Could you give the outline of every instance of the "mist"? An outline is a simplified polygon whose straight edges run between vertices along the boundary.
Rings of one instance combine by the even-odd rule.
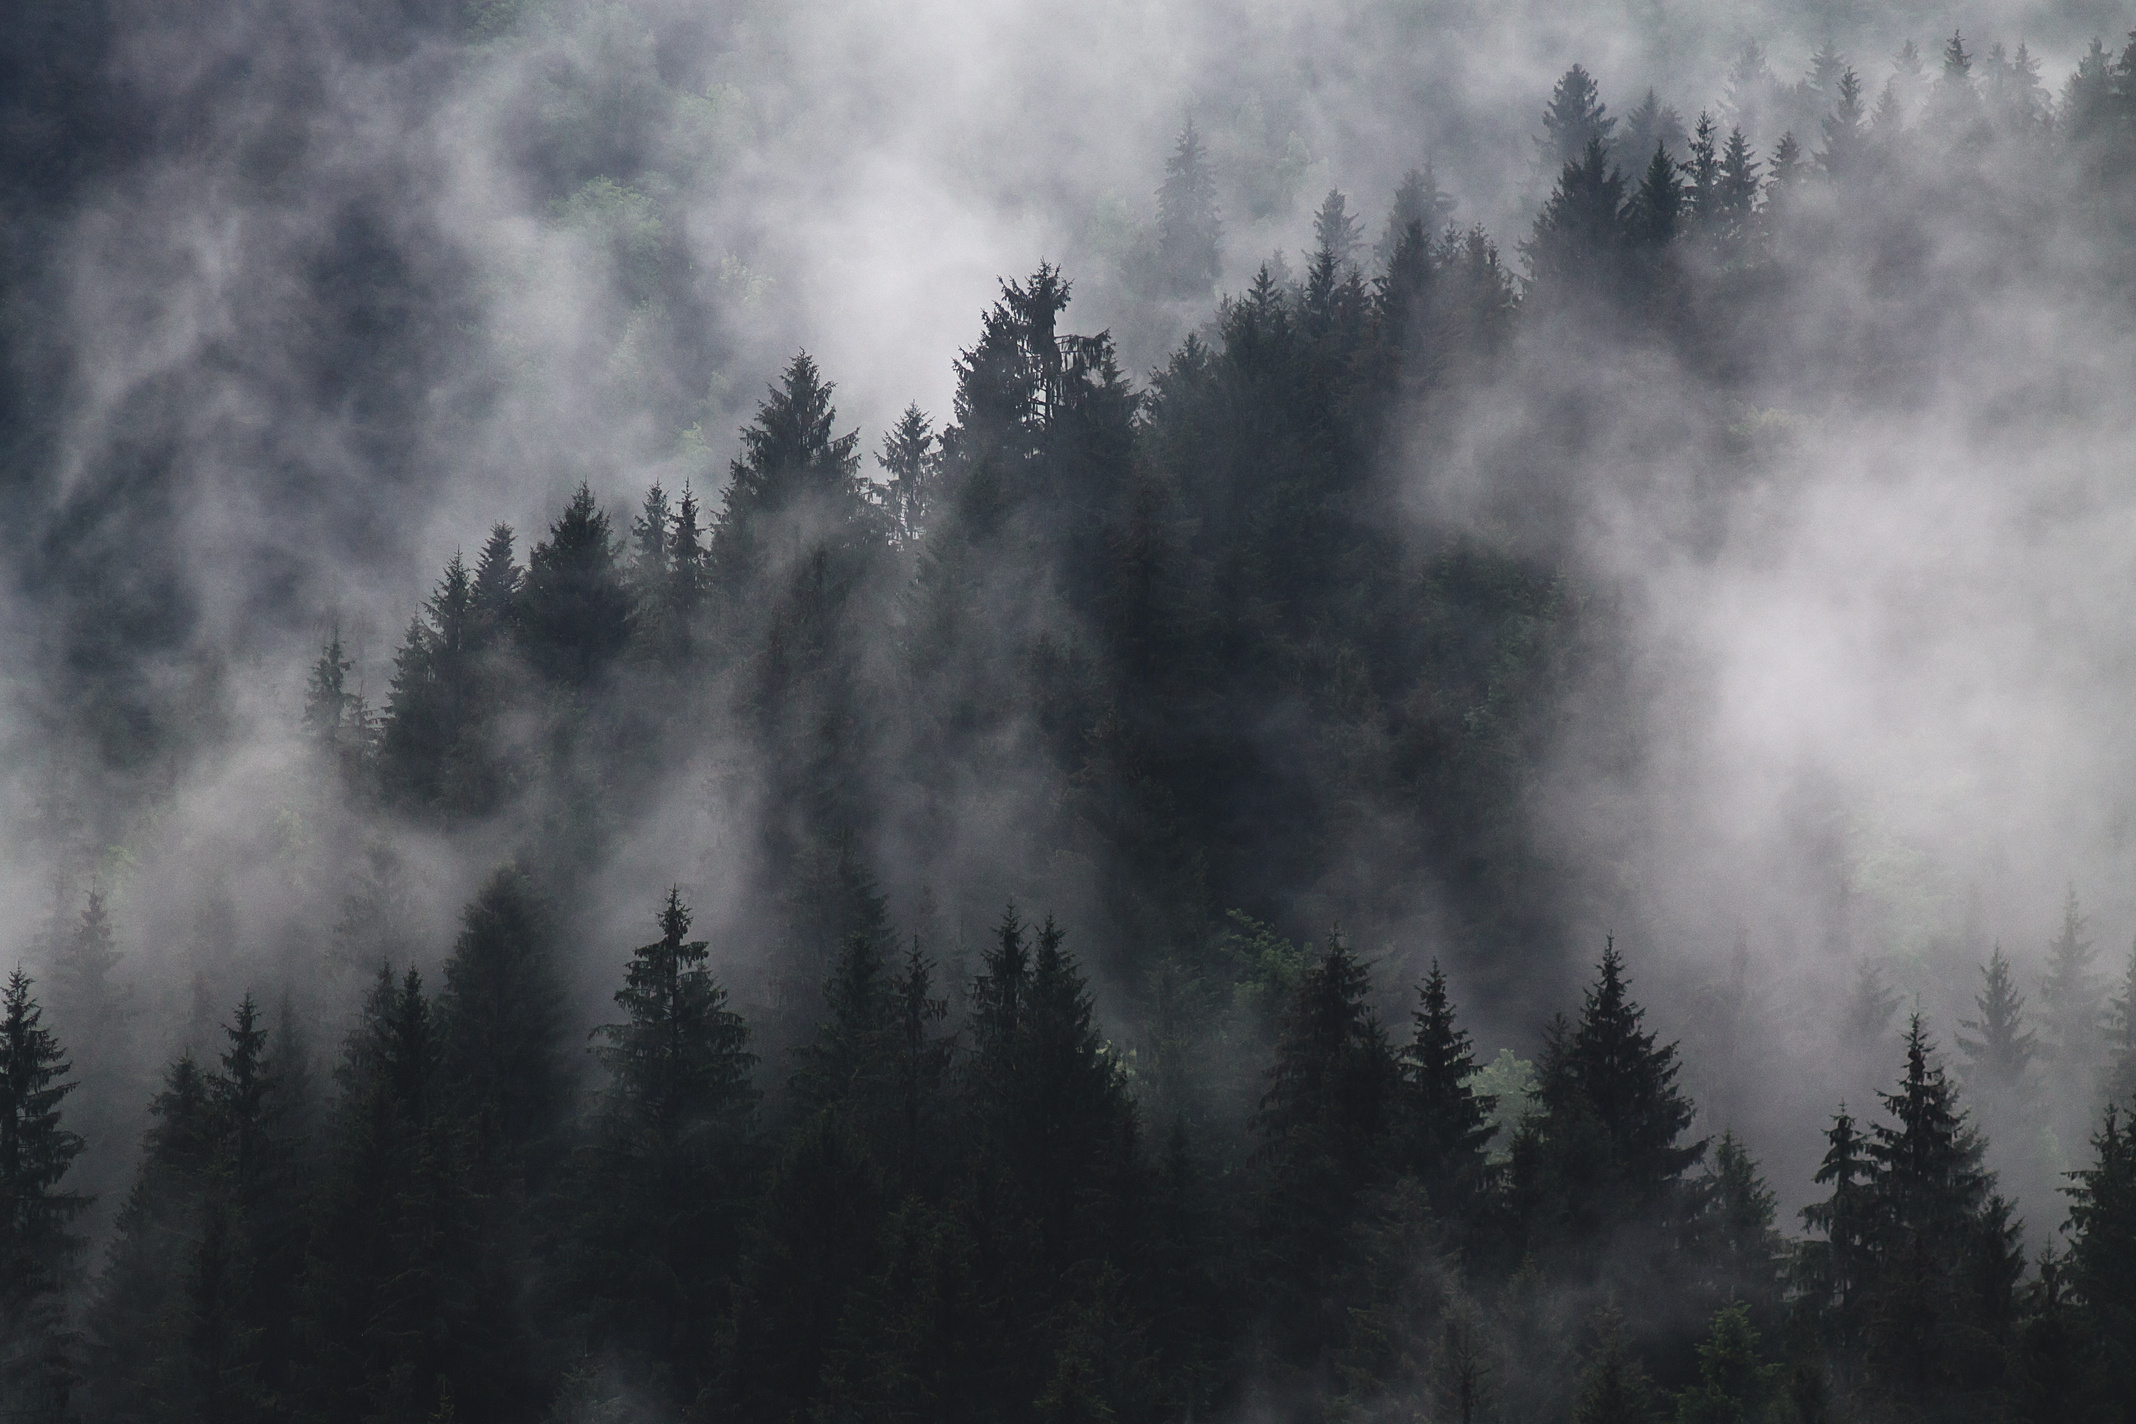
[[[963,1407],[1062,1418],[1692,1418],[1728,1349],[1771,1366],[1740,1418],[2051,1417],[2119,1387],[2109,1370],[2052,1396],[2042,1339],[2124,1340],[2099,1207],[2132,1058],[2135,619],[2128,14],[2112,5],[1095,5],[515,3],[143,7],[35,5],[0,67],[0,450],[12,497],[0,618],[0,933],[72,1067],[53,1223],[4,1330],[55,1344],[6,1394],[37,1417],[143,1418],[187,1290],[140,1263],[248,1231],[231,1400],[265,1418],[957,1417]],[[359,1182],[357,1134],[413,1014],[437,1036],[409,1177],[476,1203],[421,1228],[472,1243],[426,1324],[321,1305],[360,1264]],[[1829,1179],[1834,1112],[1885,1125],[1927,1073],[1966,1115],[1941,1226],[1879,1216],[1851,1266]],[[706,1035],[702,1104],[675,1143],[693,1207],[636,1196],[639,993],[660,965]],[[257,1006],[287,1190],[175,1152],[186,1102],[233,1102],[234,1006]],[[1974,1293],[1900,1371],[1882,1275],[1903,1232],[2000,1241],[1946,1267]],[[1024,1084],[1006,1002],[1057,991],[1067,1087]],[[1638,1149],[1582,1066],[1607,1030],[1650,1073]],[[899,1335],[906,1268],[1010,1333]],[[820,1230],[779,1214],[847,1193],[880,1204]],[[952,1357],[995,1394],[913,1393]],[[1442,969],[1451,1008],[1428,1034],[1418,986]],[[1571,121],[1574,65],[1607,115]],[[669,1295],[626,1282],[672,1250]],[[1627,1368],[1626,1414],[1592,1403]],[[1909,1024],[1935,1045],[1905,1081]]]

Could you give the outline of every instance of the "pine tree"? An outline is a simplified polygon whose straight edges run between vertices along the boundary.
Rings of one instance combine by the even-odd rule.
[[[1685,198],[1684,188],[1678,175],[1678,166],[1669,156],[1664,146],[1657,141],[1652,157],[1627,207],[1625,221],[1627,235],[1634,244],[1655,248],[1666,247],[1677,235]]]
[[[1786,1248],[1776,1228],[1776,1196],[1759,1174],[1757,1165],[1735,1134],[1725,1131],[1716,1144],[1703,1195],[1708,1205],[1700,1232],[1711,1258],[1710,1288],[1723,1299],[1737,1299],[1759,1319],[1771,1323],[1779,1300],[1781,1265]]]
[[[578,1223],[563,1274],[564,1303],[582,1322],[595,1349],[618,1351],[657,1394],[687,1404],[708,1380],[708,1354],[723,1305],[723,1281],[738,1247],[733,1224],[744,1186],[744,1150],[754,1102],[747,1025],[726,1007],[726,994],[707,967],[708,944],[687,939],[692,915],[672,888],[658,917],[662,937],[635,950],[616,1001],[626,1017],[599,1029],[596,1057],[608,1074],[591,1142],[582,1159],[577,1194]]]
[[[540,1186],[564,1119],[570,1083],[563,1052],[563,993],[558,981],[547,911],[522,872],[501,866],[462,911],[462,927],[444,967],[444,988],[437,1002],[441,1071],[456,1099],[456,1109],[472,1126],[488,1167],[507,1180],[524,1176],[529,1185]]]
[[[594,684],[627,643],[633,608],[609,520],[599,508],[588,486],[582,482],[564,511],[551,526],[548,539],[535,545],[530,553],[520,605],[520,626],[532,666],[552,682],[571,689]]]
[[[1279,1020],[1276,1053],[1253,1123],[1266,1169],[1260,1211],[1261,1269],[1284,1351],[1295,1361],[1309,1361],[1342,1337],[1346,1324],[1340,1304],[1324,1287],[1344,1269],[1349,1234],[1362,1194],[1385,1179],[1394,1154],[1389,1137],[1400,1089],[1400,1065],[1369,1005],[1370,970],[1352,955],[1339,933],[1331,932],[1321,953],[1300,978]]]
[[[1866,113],[1859,76],[1849,66],[1838,80],[1837,101],[1833,112],[1819,120],[1825,146],[1817,157],[1826,174],[1837,177],[1851,169],[1862,146]]]
[[[1416,1174],[1435,1213],[1457,1222],[1472,1217],[1487,1186],[1486,1150],[1495,1129],[1492,1117],[1496,1099],[1476,1094],[1469,1084],[1477,1069],[1470,1034],[1456,1024],[1445,977],[1436,960],[1419,989],[1419,1006],[1413,1015],[1413,1035],[1401,1055],[1403,1151],[1407,1167]]]
[[[1825,1134],[1826,1150],[1812,1181],[1829,1190],[1825,1199],[1802,1209],[1804,1225],[1823,1239],[1810,1242],[1801,1259],[1806,1295],[1840,1336],[1851,1339],[1859,1324],[1856,1306],[1872,1275],[1876,1225],[1872,1195],[1875,1168],[1868,1154],[1868,1142],[1842,1104]]]
[[[1600,145],[1606,152],[1617,122],[1600,102],[1596,83],[1582,66],[1575,64],[1556,82],[1542,116],[1543,136],[1535,140],[1543,170],[1551,173],[1582,162],[1591,145]]]
[[[1906,1075],[1896,1091],[1878,1095],[1893,1122],[1873,1126],[1868,1154],[1874,1171],[1870,1199],[1875,1227],[1875,1280],[1868,1294],[1867,1346],[1876,1380],[1889,1395],[1917,1411],[1980,1387],[1993,1379],[1991,1347],[2000,1347],[1999,1331],[2015,1313],[2011,1295],[2020,1270],[2006,1203],[1993,1193],[1993,1178],[1981,1167],[1982,1143],[1969,1126],[1942,1068],[1931,1063],[1932,1046],[1918,1013],[1908,1024]]]
[[[1620,218],[1626,180],[1621,172],[1609,164],[1601,140],[1591,140],[1581,158],[1566,165],[1537,218],[1533,234],[1521,247],[1537,283],[1559,291],[1599,295],[1610,291],[1616,276],[1616,258],[1623,234]]]
[[[31,993],[31,978],[19,968],[10,975],[0,1001],[0,1346],[0,1401],[15,1418],[56,1421],[64,1417],[74,1373],[71,1338],[66,1329],[63,1301],[74,1285],[85,1242],[70,1229],[90,1201],[64,1183],[85,1143],[63,1124],[62,1103],[73,1088],[64,1051],[52,1033],[42,1026],[42,1010]]]
[[[713,524],[708,555],[711,582],[730,600],[742,598],[766,569],[794,556],[787,546],[840,537],[838,531],[859,517],[862,501],[858,471],[857,434],[834,435],[833,385],[823,380],[814,361],[804,351],[795,356],[741,435],[744,453],[732,463],[721,509]]]
[[[1215,173],[1207,151],[1190,117],[1185,123],[1174,150],[1165,165],[1165,179],[1158,193],[1157,258],[1163,294],[1176,299],[1203,299],[1211,294],[1220,268],[1221,227],[1216,201]]]
[[[1726,231],[1735,234],[1745,232],[1762,187],[1757,173],[1761,165],[1751,155],[1751,150],[1742,128],[1732,128],[1728,135],[1718,169],[1714,192],[1716,218]]]
[[[889,478],[883,494],[898,545],[905,548],[916,548],[928,524],[938,469],[934,447],[936,440],[926,415],[912,403],[886,435],[876,461]]]
[[[114,1239],[87,1315],[83,1403],[90,1418],[139,1419],[182,1416],[197,1405],[197,1379],[185,1334],[185,1268],[198,1254],[204,1215],[220,1158],[213,1085],[191,1053],[167,1066],[163,1087],[150,1102],[151,1125],[145,1136],[135,1180],[117,1216]]]
[[[2040,1023],[2045,1032],[2045,1052],[2065,1092],[2088,1094],[2089,1075],[2096,1069],[2101,1044],[2100,1003],[2102,986],[2093,968],[2096,953],[2093,941],[2087,937],[2088,919],[2081,911],[2073,886],[2066,893],[2061,930],[2048,945],[2048,969],[2039,982]]]
[[[489,648],[505,644],[514,633],[520,597],[525,583],[524,571],[516,564],[514,550],[515,531],[505,523],[493,525],[479,557],[473,582],[471,600],[478,646]]]
[[[1710,1333],[1698,1344],[1699,1382],[1679,1395],[1675,1417],[1679,1424],[1746,1424],[1759,1416],[1772,1391],[1778,1367],[1760,1362],[1758,1336],[1746,1306],[1738,1302],[1724,1307],[1714,1316]]]
[[[1989,963],[1982,967],[1983,987],[1976,999],[1979,1019],[1962,1021],[1961,1027],[1973,1031],[1975,1038],[1958,1035],[1958,1043],[1970,1061],[1973,1076],[1982,1089],[2007,1096],[2017,1093],[2037,1052],[2036,1035],[2023,1027],[2024,996],[2016,989],[2009,962],[1998,944],[1992,951]]]
[[[1398,187],[1381,236],[1373,250],[1374,259],[1382,274],[1390,271],[1393,258],[1412,225],[1419,226],[1428,240],[1446,227],[1457,205],[1456,200],[1439,187],[1432,165],[1427,163],[1422,169],[1407,169]]]
[[[2136,1135],[2123,1124],[2115,1107],[2110,1106],[2092,1142],[2092,1165],[2071,1173],[2068,1274],[2086,1329],[2091,1356],[2087,1392],[2102,1405],[2108,1402],[2125,1418],[2136,1382]]]
[[[1716,138],[1718,127],[1709,113],[1701,111],[1689,147],[1690,157],[1681,166],[1687,178],[1686,195],[1692,217],[1698,226],[1703,227],[1715,221],[1718,215],[1720,170],[1719,147]]]
[[[1682,1175],[1705,1156],[1706,1142],[1682,1143],[1696,1110],[1675,1083],[1681,1069],[1676,1045],[1659,1045],[1654,1033],[1642,1031],[1644,1009],[1631,1000],[1623,958],[1608,940],[1595,984],[1585,992],[1581,1014],[1572,1032],[1552,1043],[1541,1070],[1541,1096],[1546,1112],[1569,1111],[1577,1104],[1593,1112],[1611,1144],[1613,1160],[1629,1202],[1643,1206],[1660,1203],[1672,1194]]]
[[[1661,104],[1655,90],[1650,88],[1640,103],[1627,114],[1621,151],[1632,161],[1658,147],[1665,151],[1673,164],[1676,154],[1688,143],[1689,135],[1680,112],[1673,107]]]
[[[353,695],[346,689],[346,676],[353,668],[353,661],[345,654],[336,623],[314,666],[308,680],[303,721],[315,742],[331,761],[338,761],[348,729],[347,720]]]

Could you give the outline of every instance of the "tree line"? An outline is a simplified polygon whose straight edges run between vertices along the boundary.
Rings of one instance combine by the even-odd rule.
[[[1063,927],[1004,911],[970,981],[949,984],[918,941],[856,933],[840,948],[815,1000],[812,1034],[774,1063],[728,1000],[679,893],[668,892],[589,1046],[566,1029],[557,919],[521,869],[506,867],[468,905],[436,986],[408,967],[381,965],[327,1073],[286,1010],[279,1025],[247,994],[208,1049],[169,1062],[106,1258],[90,1277],[67,1172],[84,1143],[66,1124],[71,1067],[20,970],[0,997],[0,1286],[8,1405],[18,1418],[113,1420],[1117,1419],[1172,1420],[1249,1407],[1287,1418],[1686,1420],[2113,1418],[2136,1386],[2136,1145],[2117,1105],[2102,1112],[2057,1240],[2027,1269],[2013,1206],[1981,1163],[1985,1145],[1918,1012],[1892,1044],[1895,1075],[1870,1114],[1835,1111],[1800,1236],[1785,1237],[1759,1166],[1735,1135],[1699,1136],[1678,1050],[1647,1029],[1622,955],[1608,943],[1574,1012],[1556,1017],[1508,1124],[1437,964],[1413,989],[1406,1023],[1381,1018],[1371,968],[1334,932],[1319,947],[1291,945],[1247,920],[1230,941],[1232,1006],[1128,1049],[1107,1039]],[[1266,1047],[1250,1101],[1219,1105],[1180,1087],[1181,1063],[1227,1032]],[[2006,1045],[1999,954],[1980,997],[1987,1041],[1966,1043],[1976,1071]],[[2124,1000],[2115,1029],[2123,1081],[2136,1061]]]

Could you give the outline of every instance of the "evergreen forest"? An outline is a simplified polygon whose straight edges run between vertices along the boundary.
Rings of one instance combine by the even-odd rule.
[[[1639,539],[1712,550],[1824,422],[1933,410],[1999,363],[2036,292],[2126,329],[2136,307],[2136,45],[2093,44],[2055,89],[2028,50],[1958,34],[1887,60],[1820,49],[1799,82],[1776,79],[1754,45],[1707,108],[1611,98],[1582,65],[1525,99],[1533,201],[1494,232],[1418,152],[1392,192],[1309,192],[1310,239],[1241,268],[1234,237],[1259,222],[1206,119],[1151,137],[1155,216],[1086,274],[1035,253],[966,324],[948,403],[862,435],[822,342],[775,354],[696,337],[690,266],[668,198],[629,152],[551,146],[557,224],[585,221],[678,388],[746,368],[733,439],[703,427],[720,406],[648,405],[684,450],[641,485],[578,463],[536,528],[458,501],[442,569],[380,596],[405,622],[365,647],[330,599],[308,604],[304,652],[181,658],[180,537],[128,547],[91,500],[36,547],[53,772],[16,836],[42,857],[6,898],[21,956],[0,993],[0,1415],[55,1424],[501,1424],[1418,1421],[1440,1424],[1855,1424],[2136,1419],[2136,966],[2118,896],[2076,867],[2028,890],[2058,916],[1921,946],[1858,916],[1802,930],[1817,1002],[1789,1018],[1748,947],[1685,968],[1626,857],[1575,855],[1553,827],[1618,819],[1594,787],[1650,765],[1634,719],[1660,674],[1632,648],[1641,601],[1588,547],[1592,461],[1693,448],[1703,473],[1655,496]],[[72,468],[42,319],[50,216],[129,153],[211,140],[87,111],[89,43],[65,6],[35,6],[48,64],[12,63],[6,461]],[[314,270],[334,358],[278,377],[349,413],[348,461],[405,465],[434,374],[465,359],[479,281],[412,272],[355,203]],[[2102,356],[2093,383],[2038,365],[1973,414],[2004,431],[2126,406],[2129,370]],[[286,752],[265,810],[240,796],[177,836],[188,765],[264,724]],[[140,441],[82,477],[103,501],[155,501],[164,450]],[[1795,1086],[1815,1120],[1765,1109],[1761,1047],[1786,1039],[1829,1074]],[[446,56],[513,42],[517,9],[422,17]],[[295,519],[229,487],[168,521]],[[262,125],[231,170],[270,186],[296,167]],[[232,601],[237,622],[308,584],[270,569]],[[353,547],[394,513],[320,512]],[[296,460],[261,417],[259,458]]]

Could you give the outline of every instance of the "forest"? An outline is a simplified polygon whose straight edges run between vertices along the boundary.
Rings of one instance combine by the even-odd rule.
[[[2136,1419],[2136,969],[2076,868],[2027,894],[2060,910],[2005,950],[1971,918],[1925,948],[1900,945],[1847,876],[1801,931],[1809,1009],[1785,1008],[1748,942],[1694,973],[1667,954],[1623,827],[1577,856],[1560,828],[1622,818],[1600,787],[1654,763],[1628,708],[1659,700],[1633,587],[1586,548],[1601,448],[1637,467],[1695,448],[1702,473],[1640,505],[1645,538],[1710,552],[1831,422],[1941,416],[1954,391],[1996,430],[2113,425],[2129,372],[2078,335],[2007,344],[1997,323],[2041,291],[2117,330],[2136,314],[2136,42],[2092,45],[2053,92],[2029,50],[1957,34],[1858,66],[1829,42],[1788,82],[1750,45],[1717,103],[1688,114],[1651,88],[1614,110],[1581,64],[1527,100],[1536,201],[1494,236],[1420,155],[1391,195],[1311,194],[1310,242],[1235,274],[1236,175],[1192,114],[1165,139],[1153,219],[1089,278],[1119,330],[1077,330],[1079,273],[1036,256],[969,325],[946,411],[911,406],[866,444],[813,340],[763,365],[722,469],[701,407],[653,404],[683,450],[621,501],[614,469],[580,472],[534,530],[479,510],[432,581],[389,595],[407,621],[376,658],[322,599],[302,658],[177,659],[180,555],[81,513],[38,544],[44,739],[64,750],[19,831],[40,872],[7,899],[25,947],[0,997],[0,1405],[11,1420],[335,1424],[1226,1420],[1785,1424]],[[417,274],[354,219],[321,268],[320,363],[287,379],[350,414],[357,462],[408,463],[425,380],[470,356],[478,280]],[[54,409],[38,214],[128,152],[210,142],[181,114],[166,133],[87,118],[58,59],[8,131],[6,461],[73,460]],[[688,255],[616,216],[659,186],[605,152],[546,211],[591,229],[640,331],[695,319]],[[286,754],[239,840],[183,809],[187,771],[260,715]],[[143,437],[114,455],[97,500],[155,502],[166,450]],[[473,49],[522,24],[510,6],[470,6],[434,43]],[[220,898],[186,922],[156,903],[212,881]],[[674,365],[754,359],[666,335]],[[1968,385],[2000,365],[2027,367],[2017,398]],[[138,969],[152,940],[183,941],[182,971]],[[2099,363],[2088,385],[2038,354]]]

